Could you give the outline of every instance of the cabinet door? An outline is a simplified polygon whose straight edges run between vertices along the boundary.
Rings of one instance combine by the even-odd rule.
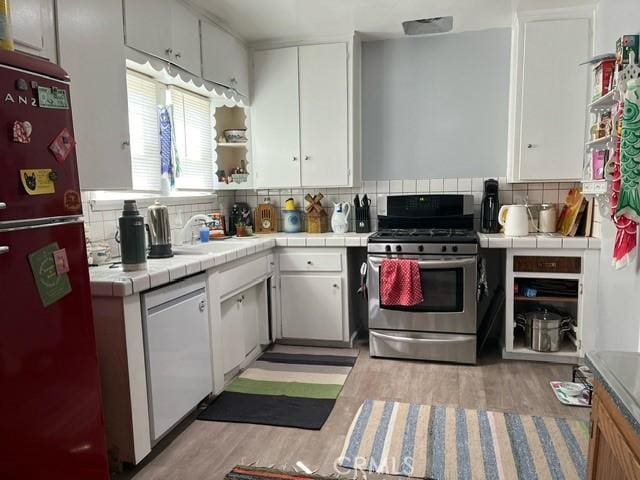
[[[175,0],[172,4],[171,30],[172,32],[172,44],[171,62],[193,74],[200,75],[201,71],[199,22],[197,16],[190,11],[187,7]]]
[[[343,340],[343,319],[342,280],[339,276],[299,275],[285,274],[280,277],[281,284],[282,338],[329,340]]]
[[[241,304],[243,324],[244,354],[246,356],[250,354],[254,349],[258,347],[259,339],[259,325],[258,327],[259,316],[258,299],[257,290],[260,286],[256,286],[249,289],[241,295],[242,300]]]
[[[237,295],[230,298],[221,304],[222,335],[223,339],[223,369],[225,374],[237,367],[242,363],[245,357],[244,334],[244,325],[241,296]]]
[[[11,14],[12,28],[14,39],[18,49],[22,46],[27,47],[36,51],[40,51],[44,48],[43,39],[43,29],[42,0],[15,0],[11,2]]]
[[[299,47],[300,103],[300,130],[302,186],[334,186],[349,185],[348,132],[348,112],[347,47],[345,43],[316,45]]]
[[[133,48],[160,58],[169,59],[169,55],[172,49],[172,0],[124,0],[126,33],[126,44]]]
[[[131,160],[128,144],[129,135],[125,61],[124,54],[122,18],[122,3],[115,1],[93,0],[58,0],[57,7],[60,64],[69,73],[71,80],[71,99],[80,179],[82,190],[132,189]]]
[[[257,187],[291,187],[300,185],[300,158],[298,88],[298,51],[296,47],[254,52],[254,87],[251,116],[255,183]]]
[[[519,180],[576,180],[581,178],[584,153],[586,110],[588,90],[588,68],[578,65],[590,57],[590,21],[586,18],[527,22],[523,26],[522,85],[519,94],[521,98],[521,129],[519,141]]]
[[[248,52],[244,45],[231,35],[217,27],[201,20],[202,64],[202,76],[207,80],[237,90],[241,95],[248,96],[249,92],[249,67]]]

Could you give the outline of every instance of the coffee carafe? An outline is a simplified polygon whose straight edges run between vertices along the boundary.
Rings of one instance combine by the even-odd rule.
[[[125,200],[122,215],[119,219],[119,238],[121,251],[122,265],[124,271],[133,271],[146,269],[146,260],[145,229],[144,218],[140,215],[135,200]]]
[[[499,208],[498,181],[494,179],[487,179],[484,183],[484,193],[481,206],[481,233],[497,233],[499,230],[498,216]]]
[[[171,241],[171,232],[168,208],[160,204],[157,200],[148,208],[147,219],[147,228],[149,249],[148,258],[168,258],[173,256]]]

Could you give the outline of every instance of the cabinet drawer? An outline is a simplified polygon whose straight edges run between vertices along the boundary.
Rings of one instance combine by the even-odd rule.
[[[577,274],[581,273],[581,257],[535,256],[514,256],[514,264],[513,268],[515,272],[533,272],[556,273],[573,273]]]
[[[267,255],[244,263],[234,263],[221,273],[220,278],[220,296],[223,297],[232,292],[236,291],[244,285],[247,285],[265,276],[270,272],[267,260]]]
[[[342,257],[340,253],[332,252],[330,253],[285,253],[279,255],[280,267],[280,271],[301,271],[324,272],[342,272]]]

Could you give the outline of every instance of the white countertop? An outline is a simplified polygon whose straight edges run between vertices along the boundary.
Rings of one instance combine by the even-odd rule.
[[[601,239],[593,237],[566,237],[559,234],[530,234],[524,237],[508,237],[501,233],[493,234],[478,233],[481,248],[495,248],[508,249],[512,248],[531,249],[586,249],[599,250],[601,247]]]
[[[283,233],[260,235],[244,239],[233,239],[209,242],[217,248],[229,247],[215,253],[197,254],[189,254],[190,246],[174,247],[175,251],[180,253],[171,258],[147,260],[147,270],[124,273],[120,264],[112,268],[108,265],[89,268],[92,296],[127,296],[166,284],[187,276],[201,272],[213,267],[222,265],[243,257],[276,247],[366,247],[369,233],[362,234],[350,232],[345,234],[326,233],[322,234],[309,234],[305,233],[291,234]]]

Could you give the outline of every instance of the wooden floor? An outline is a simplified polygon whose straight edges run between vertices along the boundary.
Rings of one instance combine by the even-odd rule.
[[[589,409],[564,406],[557,401],[549,386],[550,380],[571,380],[570,366],[514,361],[502,361],[496,353],[490,354],[476,366],[464,366],[370,358],[366,347],[361,347],[358,360],[348,379],[329,419],[321,431],[313,431],[267,426],[196,421],[187,424],[181,432],[165,442],[165,448],[156,453],[139,468],[117,476],[116,479],[133,478],[137,480],[189,480],[194,479],[219,480],[235,465],[255,463],[261,466],[291,467],[299,460],[312,469],[324,474],[334,474],[334,464],[341,451],[348,428],[360,404],[366,399],[391,400],[437,405],[457,405],[467,408],[477,408],[547,416],[559,416],[586,420],[589,416]],[[389,478],[368,474],[369,479]],[[353,473],[345,477],[354,478]]]

